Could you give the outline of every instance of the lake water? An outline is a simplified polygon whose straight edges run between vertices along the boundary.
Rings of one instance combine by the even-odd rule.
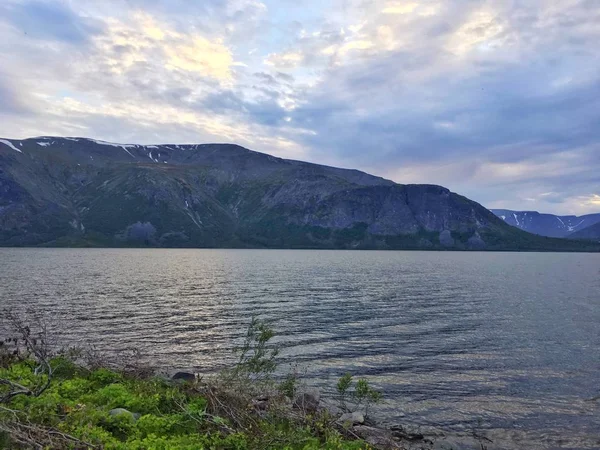
[[[231,353],[253,314],[273,321],[282,350],[283,366],[295,361],[310,383],[332,393],[337,378],[346,372],[365,377],[385,392],[386,403],[376,409],[377,418],[388,424],[400,423],[458,431],[480,430],[500,448],[600,448],[600,401],[594,398],[600,395],[600,254],[321,251],[234,250],[31,249],[0,249],[0,306],[30,307],[49,312],[64,338],[73,343],[94,343],[112,351],[137,346],[156,366],[212,372],[231,362]]]

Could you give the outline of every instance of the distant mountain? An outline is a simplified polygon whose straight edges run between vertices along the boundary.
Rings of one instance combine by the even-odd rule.
[[[534,211],[517,211],[501,209],[492,209],[491,211],[507,223],[528,232],[544,236],[561,238],[568,237],[573,233],[600,222],[600,213],[581,216],[560,216],[549,214],[544,214]]]
[[[84,138],[39,137],[25,140],[0,139],[0,246],[141,246],[166,247],[318,248],[572,250],[596,250],[600,247],[583,242],[541,238],[511,227],[480,205],[443,187],[431,185],[403,185],[361,172],[277,158],[230,144],[176,145],[148,145],[116,144]]]
[[[569,239],[588,239],[593,240],[600,241],[600,222],[595,224],[569,235]]]

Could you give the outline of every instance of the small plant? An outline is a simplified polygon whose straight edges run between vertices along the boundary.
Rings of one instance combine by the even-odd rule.
[[[339,395],[340,395],[340,406],[342,410],[347,410],[346,402],[347,402],[348,391],[352,383],[352,374],[346,373],[339,379],[336,387]]]
[[[365,409],[365,415],[368,415],[368,411],[371,404],[378,403],[382,401],[383,396],[381,392],[374,389],[370,386],[367,380],[363,379],[359,379],[356,384],[354,393],[354,397],[359,405],[363,404]]]
[[[278,388],[281,393],[286,397],[293,400],[295,398],[298,391],[298,385],[299,381],[297,372],[295,370],[289,372],[285,377],[283,381],[279,384]]]
[[[340,399],[340,408],[345,411],[349,411],[351,410],[348,406],[348,401],[354,405],[353,411],[364,409],[365,415],[368,415],[369,408],[372,404],[381,402],[383,396],[381,392],[372,388],[366,379],[360,379],[355,383],[353,384],[352,374],[346,373],[338,381],[336,386]]]
[[[279,350],[277,346],[270,346],[269,341],[273,338],[275,334],[273,330],[266,322],[253,317],[247,331],[242,347],[238,349],[239,359],[234,369],[233,373],[238,377],[251,379],[256,381],[269,379],[271,375],[275,370],[277,366],[276,360]]]

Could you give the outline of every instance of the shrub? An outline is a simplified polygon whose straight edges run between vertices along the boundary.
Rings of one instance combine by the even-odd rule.
[[[234,377],[241,377],[258,381],[268,380],[277,367],[276,358],[279,352],[278,347],[270,345],[269,341],[273,338],[275,334],[272,328],[265,322],[253,316],[250,323],[242,346],[237,351],[239,358],[233,372]]]
[[[383,397],[382,393],[372,388],[366,379],[360,379],[355,383],[353,385],[353,378],[351,374],[345,373],[338,381],[336,386],[339,396],[341,409],[348,411],[348,399],[353,405],[355,410],[364,409],[365,415],[368,415],[368,410],[373,403],[377,403],[381,401]]]

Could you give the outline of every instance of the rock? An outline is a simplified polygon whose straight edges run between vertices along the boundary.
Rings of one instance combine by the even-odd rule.
[[[488,450],[499,449],[491,444],[493,442],[484,437],[474,438],[463,436],[444,436],[444,438],[436,440],[432,445],[431,450],[473,450],[490,449]]]
[[[486,248],[486,244],[477,231],[476,231],[473,236],[472,236],[468,239],[467,244],[468,248],[473,249],[484,249]]]
[[[318,409],[320,400],[320,394],[318,390],[313,390],[299,394],[296,398],[293,403],[293,407],[307,412],[314,412]]]
[[[312,396],[316,399],[317,402],[320,402],[321,398],[321,394],[319,390],[320,389],[314,388],[308,388],[310,389],[306,389],[305,392],[306,393]]]
[[[360,425],[352,428],[352,431],[358,436],[377,449],[384,450],[399,450],[403,448],[394,440],[392,434],[387,430],[369,426]]]
[[[339,417],[338,422],[344,424],[356,425],[364,423],[365,419],[364,415],[360,412],[354,412],[350,413],[346,413]]]
[[[447,439],[443,440],[439,440],[435,441],[432,450],[460,450],[465,448],[465,446],[458,443],[452,440],[448,440]]]
[[[172,381],[177,381],[190,383],[194,383],[196,380],[196,375],[188,372],[176,372],[171,378]]]
[[[130,417],[134,422],[138,420],[141,416],[139,413],[133,413],[126,409],[122,408],[116,408],[109,411],[109,415],[113,417],[122,415],[126,415]]]
[[[447,247],[451,247],[455,245],[455,241],[452,237],[451,232],[450,230],[444,230],[439,233],[439,241],[442,246]]]
[[[328,402],[326,398],[324,400],[320,402],[320,408],[325,411],[327,411],[329,415],[336,417],[338,417],[344,414],[344,410],[343,410],[333,403],[332,402]]]
[[[400,439],[411,441],[417,441],[425,439],[424,435],[420,433],[413,433],[406,430],[401,426],[391,426],[390,430],[393,436]]]

